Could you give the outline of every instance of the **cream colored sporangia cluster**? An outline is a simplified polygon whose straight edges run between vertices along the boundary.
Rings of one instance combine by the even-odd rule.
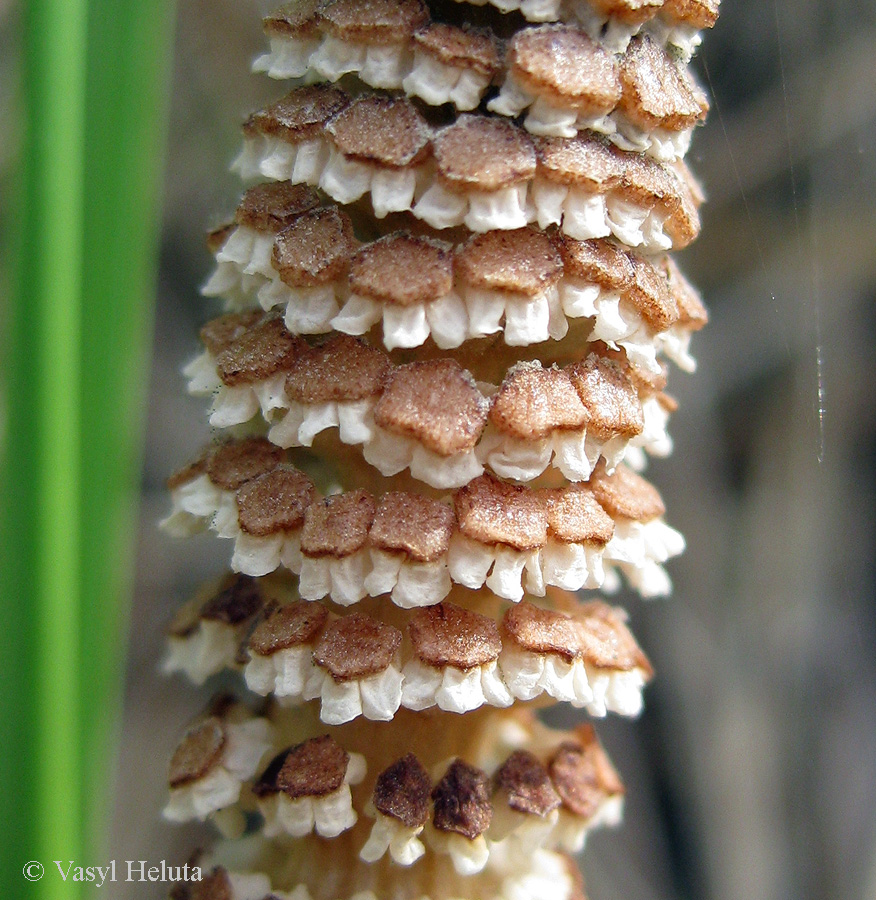
[[[586,590],[611,593],[624,582],[647,598],[670,592],[664,562],[684,549],[656,490],[636,472],[671,450],[666,360],[691,371],[690,337],[707,319],[699,298],[667,254],[696,238],[701,192],[682,159],[708,104],[686,67],[703,29],[714,24],[718,0],[400,0],[306,0],[285,6],[264,20],[269,47],[254,69],[290,83],[281,99],[248,117],[236,169],[249,184],[231,223],[208,236],[217,265],[203,292],[224,300],[226,312],[202,328],[203,352],[186,369],[190,392],[210,398],[214,445],[169,480],[173,508],[164,526],[179,536],[207,529],[232,542],[231,572],[206,587],[171,623],[166,668],[200,684],[225,669],[239,672],[239,694],[219,697],[184,736],[170,763],[168,820],[211,820],[223,837],[204,862],[209,877],[173,888],[177,900],[581,900],[584,888],[572,858],[590,829],[619,821],[624,790],[589,723],[565,733],[541,725],[534,710],[561,700],[596,716],[638,714],[651,669],[619,610]]]

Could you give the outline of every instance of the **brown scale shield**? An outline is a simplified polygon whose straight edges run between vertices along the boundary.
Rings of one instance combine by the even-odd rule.
[[[383,350],[378,323],[353,336],[314,326],[290,335],[282,307],[270,309],[259,292],[267,278],[290,303],[344,302],[351,295],[400,315],[453,297],[505,292],[521,301],[546,297],[562,305],[566,283],[587,284],[640,318],[645,335],[691,334],[706,324],[708,312],[670,255],[628,246],[615,237],[571,238],[557,223],[471,233],[463,227],[432,229],[407,212],[375,217],[370,194],[409,176],[416,200],[435,184],[452,198],[498,204],[507,188],[588,194],[656,217],[676,248],[697,236],[702,190],[682,159],[668,164],[616,147],[604,136],[582,130],[573,138],[543,137],[498,114],[431,107],[409,96],[392,66],[411,67],[415,57],[450,71],[488,75],[497,88],[509,74],[539,102],[597,117],[617,113],[642,130],[685,130],[704,119],[709,103],[674,49],[662,46],[668,25],[712,27],[719,0],[589,0],[592,14],[630,31],[629,46],[621,53],[572,20],[531,23],[487,5],[428,4],[415,0],[306,0],[281,7],[263,21],[271,45],[359,56],[352,73],[379,61],[392,88],[370,88],[351,74],[330,85],[312,68],[304,84],[280,86],[276,99],[242,123],[247,146],[277,146],[285,153],[315,152],[374,180],[360,200],[344,208],[327,199],[314,178],[251,185],[226,225],[207,236],[211,253],[253,234],[269,248],[269,268],[241,282],[242,300],[204,326],[200,336],[225,391],[278,383],[289,405],[280,413],[259,393],[262,415],[226,434],[167,482],[176,497],[202,483],[219,498],[206,523],[221,532],[232,507],[239,532],[252,541],[289,537],[283,568],[264,579],[230,573],[180,612],[168,630],[176,640],[196,639],[200,621],[226,623],[239,636],[237,666],[296,658],[321,675],[324,691],[393,690],[380,679],[409,660],[423,671],[471,679],[502,666],[506,649],[559,666],[585,662],[591,672],[654,674],[620,610],[591,593],[580,597],[554,588],[510,605],[486,588],[454,586],[449,599],[416,608],[416,587],[400,610],[382,593],[344,611],[330,600],[303,601],[289,569],[304,562],[359,579],[372,558],[425,578],[448,561],[458,542],[531,559],[553,547],[609,551],[614,540],[661,524],[666,509],[658,489],[627,465],[598,461],[587,483],[571,484],[552,468],[524,484],[497,477],[487,465],[451,491],[430,488],[410,471],[383,477],[367,463],[345,417],[348,408],[367,409],[357,428],[373,428],[443,460],[478,453],[486,434],[535,446],[560,435],[635,442],[648,428],[646,408],[675,409],[666,388],[668,366],[633,364],[620,346],[591,341],[586,323],[521,352],[492,335],[443,352],[431,337],[414,349]],[[488,705],[464,715],[402,703],[390,722],[357,718],[332,727],[321,722],[319,698],[304,688],[308,701],[294,709],[269,699],[216,705],[185,734],[170,763],[169,786],[178,789],[209,777],[247,715],[268,717],[274,728],[273,745],[241,788],[239,806],[248,813],[277,794],[299,804],[351,791],[352,818],[335,838],[283,839],[282,852],[266,838],[254,861],[278,892],[305,886],[315,900],[345,900],[364,890],[383,898],[498,898],[501,882],[536,874],[527,854],[462,875],[455,854],[489,853],[492,820],[593,823],[625,790],[589,724],[570,732],[548,732],[525,702]],[[358,858],[375,817],[425,841],[425,861],[411,867]],[[290,407],[341,417],[307,449],[282,449],[270,443],[267,430]],[[174,898],[238,900],[233,875],[208,865],[203,885],[173,887]],[[572,862],[552,846],[556,900],[584,900],[583,884]]]

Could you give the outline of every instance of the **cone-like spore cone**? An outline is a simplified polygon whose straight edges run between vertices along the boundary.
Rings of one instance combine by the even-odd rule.
[[[639,714],[652,668],[627,625],[625,612],[602,599],[624,583],[646,598],[670,593],[665,563],[685,547],[656,488],[639,473],[671,449],[669,363],[692,372],[691,337],[708,319],[700,298],[668,254],[697,237],[702,190],[682,159],[709,105],[686,63],[717,14],[717,0],[403,0],[303,0],[284,5],[264,20],[268,48],[253,68],[285,83],[276,101],[248,116],[235,168],[249,184],[228,224],[207,236],[216,265],[202,292],[225,303],[200,332],[204,350],[184,369],[190,393],[208,398],[215,442],[168,479],[172,509],[162,525],[178,537],[206,530],[229,540],[230,567],[181,610],[169,627],[165,669],[201,684],[222,672],[237,678],[237,696],[219,696],[183,734],[170,763],[166,819],[211,821],[224,839],[196,861],[204,877],[173,888],[176,900],[584,900],[582,881],[571,858],[592,828],[619,822],[625,790],[589,723],[564,733],[540,724],[537,709],[562,701],[596,716]]]

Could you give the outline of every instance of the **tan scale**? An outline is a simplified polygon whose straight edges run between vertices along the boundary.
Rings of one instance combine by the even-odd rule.
[[[474,287],[534,296],[557,284],[563,272],[562,260],[554,243],[544,232],[528,227],[506,231],[490,231],[473,237],[467,242],[458,247],[454,255],[454,274],[464,283]]]
[[[440,179],[451,191],[462,192],[469,190],[491,192],[527,181],[535,174],[536,162],[535,152],[531,139],[522,130],[503,120],[466,114],[459,117],[455,123],[438,132],[432,141]]]
[[[286,380],[286,392],[290,399],[306,404],[334,401],[350,401],[362,399],[383,393],[391,371],[390,359],[386,354],[358,339],[343,335],[335,335],[300,357],[291,368]]]
[[[350,43],[387,44],[402,43],[410,39],[416,31],[428,22],[428,8],[419,0],[332,0],[323,5],[319,12],[319,20],[322,27],[331,36]]]
[[[429,818],[432,783],[425,769],[413,753],[408,753],[392,765],[381,772],[376,781],[372,797],[375,809],[382,814],[396,819],[409,828],[416,828],[424,825]]]
[[[568,26],[553,25],[521,30],[510,42],[507,59],[508,69],[518,83],[531,94],[543,97],[551,106],[572,108],[586,116],[600,116],[611,112],[621,99],[621,84],[617,62],[612,54],[605,51],[581,30]]]
[[[281,753],[273,759],[254,786],[254,792],[258,797],[281,791],[293,800],[303,797],[320,797],[335,792],[343,783],[350,757],[348,753],[328,734],[304,742]]]
[[[623,91],[618,107],[630,121],[645,131],[662,128],[677,132],[690,128],[705,118],[708,108],[705,96],[688,73],[673,60],[666,51],[645,35],[633,38],[621,61],[620,76]]]
[[[330,622],[322,634],[314,649],[314,662],[327,670],[335,681],[346,681],[365,677],[384,671],[391,663],[394,656],[401,646],[402,636],[398,630],[364,614],[354,613]]]
[[[284,181],[263,183],[254,186],[245,192],[235,212],[234,221],[236,225],[253,228],[258,231],[275,233],[291,224],[301,215],[319,205],[319,195],[309,186]]]
[[[558,138],[548,137],[535,139],[538,156],[538,174],[549,181],[566,186],[578,186],[597,194],[606,194],[621,184],[626,168],[626,158],[612,150],[611,146],[593,138],[580,135],[574,138]]]
[[[432,562],[446,553],[455,522],[453,510],[445,503],[412,493],[390,492],[381,497],[369,535],[369,545],[386,552],[403,554],[406,558],[419,562]]]
[[[361,549],[365,544],[374,521],[377,508],[372,496],[362,489],[325,498],[310,505],[306,510],[301,541],[302,554],[314,558],[329,556],[340,559],[350,555]]]
[[[437,454],[446,456],[470,450],[475,446],[486,422],[489,403],[478,390],[470,374],[452,360],[437,360],[407,364],[394,370],[374,411],[376,424],[388,431],[413,438]]]
[[[498,629],[493,619],[448,603],[441,603],[415,612],[408,625],[408,632],[415,658],[424,664],[436,668],[451,666],[464,671],[483,665],[498,658],[502,646]]]
[[[325,4],[327,0],[294,0],[283,5],[263,19],[263,25],[266,33],[301,39],[312,39],[318,37],[320,32],[318,12]]]
[[[349,283],[352,292],[376,301],[405,307],[438,299],[450,291],[453,283],[453,267],[448,244],[434,240],[403,233],[395,233],[368,244],[359,251],[352,260]]]
[[[282,465],[242,485],[237,491],[238,521],[243,531],[255,536],[265,536],[280,532],[296,531],[303,526],[305,511],[315,498],[315,489],[309,478],[292,466]]]
[[[712,28],[717,20],[720,0],[664,0],[662,11],[668,17],[694,28]]]
[[[629,287],[628,295],[635,309],[655,332],[665,331],[679,320],[679,311],[675,298],[669,288],[667,280],[653,264],[637,255],[629,254],[633,272],[633,280]]]
[[[266,316],[260,322],[254,323],[243,333],[235,336],[216,356],[217,373],[224,384],[234,386],[267,378],[290,367],[308,347],[305,342],[287,331],[281,318],[277,316]]]
[[[252,328],[260,323],[264,317],[261,310],[255,309],[242,312],[230,313],[212,320],[200,329],[199,335],[202,342],[210,353],[217,356],[243,336]]]
[[[554,787],[561,799],[564,807],[574,814],[590,820],[606,798],[619,797],[624,793],[623,784],[597,740],[592,725],[582,725],[576,732],[577,740],[562,743],[548,764],[549,772]]]
[[[212,717],[192,728],[185,736],[174,752],[169,765],[168,783],[171,788],[177,788],[189,784],[202,778],[218,765],[227,740],[224,728],[220,719]]]
[[[602,507],[613,517],[618,517],[641,521],[649,521],[663,515],[665,511],[665,506],[656,488],[639,475],[623,465],[618,466],[612,474],[608,474],[603,465],[597,465],[589,482],[590,489]]]
[[[546,368],[536,362],[523,362],[511,368],[494,398],[490,411],[489,419],[500,431],[524,440],[532,440],[545,437],[556,430],[585,428],[591,418],[572,382],[566,373],[554,367]]]
[[[484,30],[457,27],[443,23],[433,22],[417,31],[413,36],[415,48],[447,66],[462,69],[469,69],[492,79],[501,69],[497,39],[492,34]]]
[[[457,491],[453,497],[460,530],[465,536],[484,544],[504,544],[520,550],[529,550],[543,545],[547,537],[548,518],[546,506],[538,495],[527,487],[501,481],[490,474],[484,474]]]
[[[585,485],[573,485],[567,488],[547,490],[543,495],[546,499],[548,523],[548,534],[559,541],[567,543],[579,543],[604,546],[611,539],[614,529],[614,523],[609,515],[598,502],[589,487]]]
[[[433,790],[432,797],[435,809],[433,823],[436,830],[460,834],[470,839],[476,838],[487,830],[492,816],[492,810],[489,798],[488,778],[484,772],[460,760],[456,760]]]
[[[349,215],[335,207],[318,208],[302,216],[278,234],[273,246],[272,263],[282,281],[290,287],[308,287],[330,283],[347,275],[356,243]]]
[[[248,647],[252,652],[265,657],[270,656],[282,650],[303,645],[314,645],[327,622],[328,613],[325,607],[319,604],[300,601],[277,606],[256,626],[248,640]]]
[[[565,237],[559,244],[562,255],[565,274],[585,281],[594,283],[610,291],[625,292],[629,290],[633,280],[632,262],[630,254],[614,243],[606,239],[580,240]]]
[[[271,472],[287,458],[286,452],[262,438],[255,437],[236,441],[224,441],[208,453],[206,464],[206,473],[214,484],[231,491],[236,491],[245,484],[267,473]]]
[[[588,414],[588,430],[605,440],[617,436],[628,438],[641,434],[644,424],[642,408],[637,391],[619,365],[592,353],[585,359],[564,370]]]
[[[296,88],[280,100],[258,111],[249,117],[242,127],[246,136],[256,135],[273,136],[290,143],[300,143],[320,137],[330,120],[349,105],[350,97],[339,88],[323,85],[313,85]]]
[[[339,152],[351,159],[364,161],[388,168],[401,168],[421,163],[428,156],[430,148],[431,128],[409,100],[365,95],[356,99],[327,124],[327,130]]]

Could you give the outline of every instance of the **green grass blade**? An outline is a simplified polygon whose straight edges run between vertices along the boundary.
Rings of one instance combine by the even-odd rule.
[[[98,864],[96,833],[103,827],[113,756],[111,745],[122,684],[121,664],[134,532],[134,515],[157,232],[157,198],[164,130],[171,15],[170,0],[146,4],[120,0],[31,0],[23,6],[23,135],[10,220],[15,222],[13,288],[5,309],[0,437],[0,574],[4,619],[0,632],[0,789],[9,823],[0,852],[0,896],[66,900],[80,896],[79,886],[59,877],[53,859]],[[47,869],[43,880],[28,884],[21,871],[28,860],[39,860]]]
[[[159,222],[158,191],[162,171],[172,27],[172,3],[167,0],[92,0],[89,33],[85,192],[83,359],[81,402],[84,441],[81,456],[83,491],[81,510],[82,555],[81,588],[86,605],[81,627],[82,655],[82,718],[86,724],[84,786],[89,822],[88,837],[93,848],[106,818],[114,739],[119,716],[135,528],[136,500],[144,419]]]
[[[3,773],[6,808],[15,810],[16,827],[6,830],[3,896],[23,895],[50,899],[78,895],[52,877],[27,886],[21,873],[23,863],[35,858],[47,866],[53,858],[76,858],[82,849],[81,811],[78,620],[79,616],[79,516],[80,362],[82,211],[87,3],[83,0],[45,0],[24,5],[24,93],[26,121],[22,159],[18,269],[8,323],[5,471],[4,583],[10,592],[5,606],[14,610],[15,630],[5,630],[2,652],[5,735]]]

